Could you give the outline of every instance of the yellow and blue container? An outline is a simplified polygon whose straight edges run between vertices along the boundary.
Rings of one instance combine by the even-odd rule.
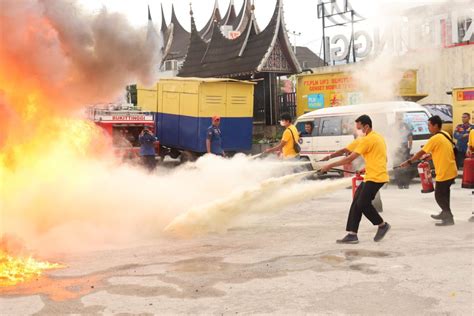
[[[222,132],[223,147],[224,151],[241,151],[250,150],[252,145],[253,113],[253,103],[254,83],[246,81],[241,81],[230,79],[206,78],[162,78],[153,88],[138,87],[138,105],[145,111],[155,112],[155,119],[157,135],[161,145],[166,147],[202,153],[206,152],[206,141],[207,129],[211,124],[211,117],[217,115],[221,117],[221,123],[220,128]]]

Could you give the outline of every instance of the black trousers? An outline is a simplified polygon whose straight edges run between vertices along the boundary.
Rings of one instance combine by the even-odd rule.
[[[142,160],[143,164],[149,171],[153,171],[155,169],[156,165],[156,160],[154,155],[145,155],[147,156],[142,156]]]
[[[466,155],[466,151],[460,151],[459,148],[456,157],[455,156],[456,163],[458,170],[462,170],[463,169],[464,161]]]
[[[450,188],[453,183],[454,183],[454,179],[450,179],[452,180],[443,181],[439,182],[440,181],[436,181],[435,192],[435,199],[437,203],[443,212],[448,212],[452,217],[452,213],[450,207]]]
[[[385,183],[379,183],[368,181],[362,183],[357,189],[352,202],[349,213],[346,227],[346,231],[354,232],[357,233],[361,219],[363,214],[370,220],[373,225],[381,225],[384,221],[375,208],[372,203],[377,193],[384,184]]]

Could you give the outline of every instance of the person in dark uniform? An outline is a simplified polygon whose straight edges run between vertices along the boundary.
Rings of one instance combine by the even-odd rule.
[[[462,124],[457,125],[454,131],[454,137],[457,141],[456,145],[457,149],[456,163],[458,168],[462,170],[464,161],[468,147],[468,141],[470,130],[474,128],[470,123],[471,117],[469,113],[462,113]]]
[[[156,166],[156,158],[155,143],[158,139],[154,136],[152,134],[148,127],[144,127],[142,131],[139,136],[140,148],[140,155],[142,159],[144,165],[149,171],[153,171]]]
[[[363,214],[374,224],[379,227],[374,238],[375,243],[382,240],[391,227],[379,214],[372,203],[376,195],[382,186],[389,181],[387,169],[387,152],[385,140],[381,135],[372,130],[372,121],[368,115],[363,115],[355,120],[357,129],[362,131],[366,135],[357,141],[357,146],[349,156],[337,161],[324,166],[320,172],[326,172],[335,167],[349,164],[360,156],[365,159],[366,174],[364,181],[358,188],[354,196],[350,209],[346,227],[347,234],[343,239],[337,240],[337,243],[350,244],[359,243],[357,235],[360,222]]]
[[[225,153],[223,149],[222,142],[222,134],[220,128],[219,129],[221,118],[218,116],[213,116],[212,118],[212,122],[211,126],[209,126],[207,130],[207,134],[206,145],[207,153],[211,153],[216,155],[225,157]]]

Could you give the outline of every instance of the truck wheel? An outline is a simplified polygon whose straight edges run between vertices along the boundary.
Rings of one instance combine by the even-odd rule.
[[[182,153],[181,151],[180,159],[181,163],[190,162],[195,161],[197,159],[197,155],[195,153],[188,151],[183,151]]]
[[[175,149],[171,149],[169,153],[169,154],[171,158],[176,159],[179,157],[180,157],[181,153],[181,152]]]

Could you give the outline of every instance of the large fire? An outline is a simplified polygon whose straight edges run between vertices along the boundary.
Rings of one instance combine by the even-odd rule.
[[[44,80],[48,76],[59,78],[54,71],[61,72],[61,68],[51,68],[52,74],[43,73],[45,67],[52,66],[51,62],[45,63],[37,57],[48,53],[44,45],[49,43],[53,48],[58,41],[57,33],[47,20],[38,16],[31,16],[30,23],[17,30],[16,38],[3,38],[0,50],[0,213],[0,239],[7,233],[14,232],[28,238],[51,227],[60,215],[46,216],[53,196],[39,196],[38,189],[45,184],[53,182],[67,170],[71,177],[78,177],[73,167],[77,161],[86,157],[96,158],[99,152],[106,149],[107,140],[99,130],[90,122],[83,120],[73,113],[78,109],[77,104],[71,104],[66,92],[59,89],[61,82]],[[60,264],[35,260],[31,255],[18,254],[0,243],[0,286],[10,286],[40,276],[44,270],[62,268]],[[2,16],[1,28],[5,34],[15,26],[8,24],[10,16]],[[29,50],[32,55],[30,59],[21,57],[21,50]],[[13,216],[18,216],[17,226],[13,225]],[[16,48],[8,44],[17,44]],[[60,64],[65,60],[56,60]],[[12,54],[16,51],[20,56]],[[10,40],[15,43],[6,43]],[[64,83],[69,79],[65,78]]]

